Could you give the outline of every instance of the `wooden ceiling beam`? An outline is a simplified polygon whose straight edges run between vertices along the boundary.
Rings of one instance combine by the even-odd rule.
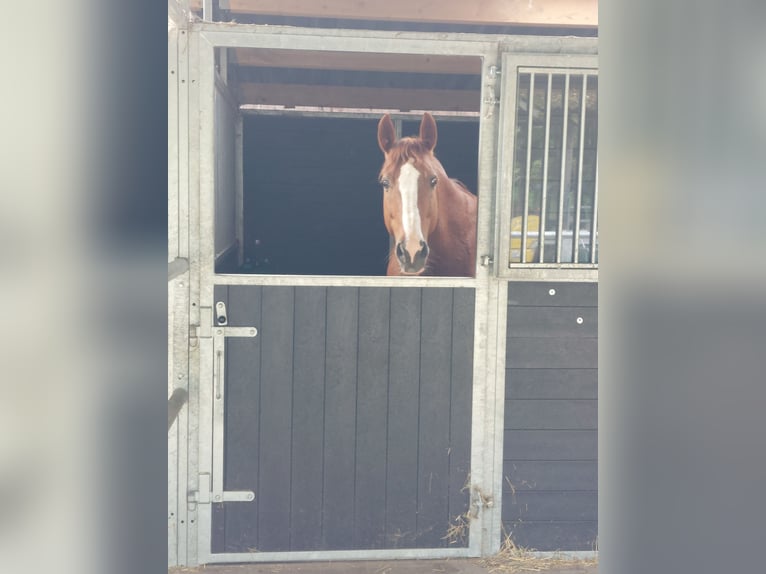
[[[233,50],[233,62],[240,66],[343,70],[378,72],[394,72],[480,75],[482,63],[480,58],[467,56],[420,55],[411,55],[318,51],[300,51],[281,49],[251,49],[237,48]]]
[[[308,2],[304,0],[228,0],[228,8],[232,14],[247,14],[269,16],[420,22],[473,25],[596,27],[598,23],[598,0],[483,0],[479,1],[457,0],[325,0],[321,2]],[[201,5],[200,0],[192,0],[192,6]]]
[[[347,87],[339,86],[315,85],[241,83],[237,88],[238,100],[240,104],[280,105],[287,107],[305,106],[364,109],[391,109],[404,111],[415,110],[444,111],[463,111],[478,112],[480,108],[480,92],[464,90],[430,90],[395,88]]]

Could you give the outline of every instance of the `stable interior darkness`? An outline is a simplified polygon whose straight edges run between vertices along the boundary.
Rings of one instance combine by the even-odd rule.
[[[383,157],[377,143],[377,118],[302,117],[298,116],[255,114],[246,116],[244,122],[243,155],[245,264],[239,269],[231,258],[218,264],[217,272],[304,275],[385,276],[390,241],[382,219],[382,190],[377,180]],[[477,193],[478,147],[478,119],[451,119],[437,117],[439,135],[435,153],[451,177],[461,180],[473,193]],[[417,135],[420,117],[402,121],[402,135]]]

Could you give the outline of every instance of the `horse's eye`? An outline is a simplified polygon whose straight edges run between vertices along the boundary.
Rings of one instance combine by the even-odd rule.
[[[432,176],[430,180],[430,185],[433,187],[435,187],[437,183],[438,180],[436,176]]]
[[[387,190],[390,186],[390,181],[386,178],[384,178],[380,180],[380,183],[383,188]]]

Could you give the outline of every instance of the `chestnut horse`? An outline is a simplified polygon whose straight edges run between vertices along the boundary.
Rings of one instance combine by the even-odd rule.
[[[378,126],[378,143],[385,157],[379,178],[383,191],[383,208],[385,225],[392,239],[392,247],[389,257],[387,275],[416,275],[473,277],[475,271],[476,247],[477,198],[459,182],[448,177],[442,165],[433,154],[437,141],[437,130],[435,120],[427,111],[421,121],[419,137],[407,137],[396,141],[394,126],[389,114],[383,115]]]

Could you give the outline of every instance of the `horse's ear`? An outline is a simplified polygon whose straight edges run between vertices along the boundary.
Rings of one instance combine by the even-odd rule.
[[[433,117],[429,112],[425,112],[422,119],[420,127],[420,138],[431,152],[435,148],[437,141],[437,130],[436,123]]]
[[[385,114],[378,123],[378,142],[381,149],[384,153],[387,153],[393,145],[395,141],[395,129],[389,114]]]

